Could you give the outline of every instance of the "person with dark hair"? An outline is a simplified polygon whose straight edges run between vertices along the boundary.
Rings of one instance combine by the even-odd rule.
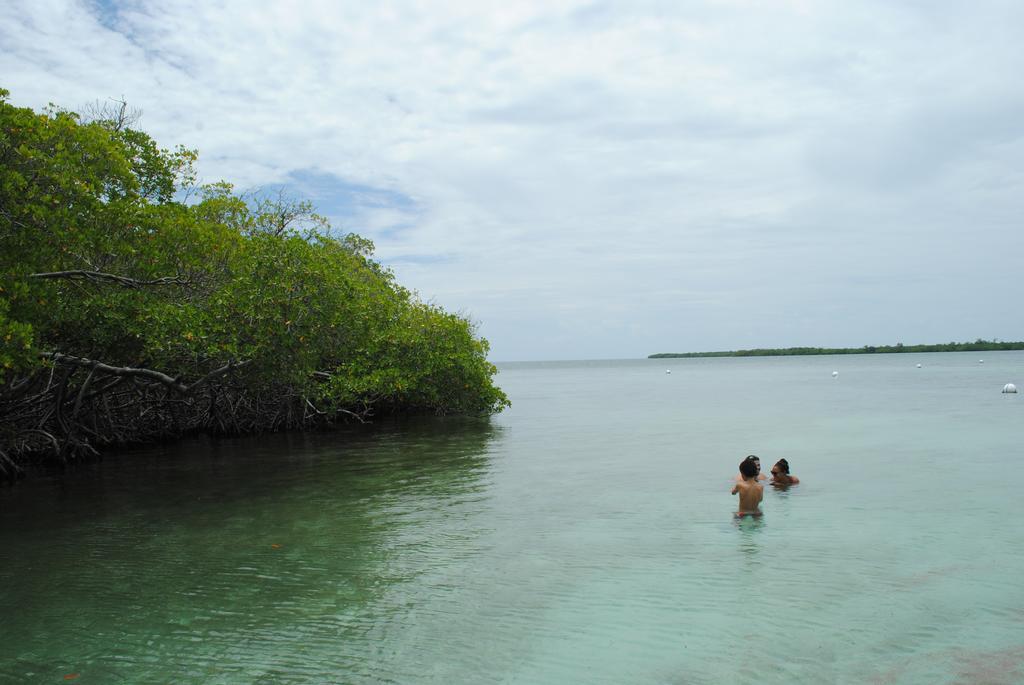
[[[760,458],[755,455],[748,455],[744,461],[752,461],[756,467],[757,473],[756,480],[763,481],[768,478],[761,472]],[[742,472],[735,477],[735,482],[741,482],[743,479]]]
[[[772,484],[774,485],[785,486],[797,484],[800,482],[799,478],[790,474],[790,465],[786,459],[782,458],[772,467],[771,472],[773,477]]]
[[[759,471],[758,465],[755,461],[756,457],[748,457],[740,463],[739,468],[742,480],[734,485],[730,494],[739,494],[739,504],[736,517],[751,516],[758,516],[762,514],[759,505],[763,497],[763,486],[757,482]]]

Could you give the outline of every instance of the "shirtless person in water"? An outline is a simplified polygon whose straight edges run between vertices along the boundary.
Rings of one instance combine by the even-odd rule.
[[[756,480],[763,481],[767,479],[767,478],[761,471],[760,459],[755,455],[750,455],[744,460],[754,462],[757,472]],[[744,480],[742,472],[735,477],[736,482],[740,482]]]
[[[754,461],[749,457],[740,464],[739,468],[743,480],[735,484],[730,493],[739,495],[739,506],[736,517],[748,516],[759,516],[763,513],[758,509],[763,496],[763,486],[757,482],[759,471]]]

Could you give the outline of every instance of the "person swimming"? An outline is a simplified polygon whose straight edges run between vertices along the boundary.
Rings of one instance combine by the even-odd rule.
[[[799,478],[790,474],[790,466],[787,460],[784,458],[778,461],[771,469],[772,477],[772,484],[782,486],[794,485],[800,482]]]
[[[755,464],[757,472],[756,480],[763,481],[768,478],[761,472],[760,458],[755,455],[748,455],[744,461],[751,461]],[[737,482],[741,482],[743,478],[742,472],[736,475],[735,480]]]
[[[739,494],[739,505],[736,513],[737,517],[762,515],[759,505],[763,497],[763,486],[758,482],[759,470],[758,466],[752,458],[748,457],[740,463],[739,468],[742,480],[733,486],[731,494]]]

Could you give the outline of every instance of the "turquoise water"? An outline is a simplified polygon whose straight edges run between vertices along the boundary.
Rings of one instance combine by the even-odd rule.
[[[499,382],[513,400],[513,409],[489,420],[427,419],[332,433],[213,442],[199,440],[129,452],[59,476],[40,476],[0,492],[0,683],[381,683],[1024,683],[1024,528],[1019,521],[1022,396],[999,393],[1007,381],[1024,387],[1024,352],[502,364]],[[765,467],[785,455],[803,483],[786,491],[766,490],[762,519],[735,521],[729,491],[739,460],[758,453]]]

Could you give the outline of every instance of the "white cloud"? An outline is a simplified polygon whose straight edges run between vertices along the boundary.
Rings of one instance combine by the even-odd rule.
[[[1024,16],[1016,3],[749,2],[663,3],[406,3],[174,2],[13,2],[0,6],[0,71],[15,103],[38,107],[50,101],[74,108],[98,98],[123,97],[146,111],[141,125],[163,144],[198,147],[204,177],[229,179],[241,187],[290,183],[315,173],[317,203],[335,209],[339,224],[375,239],[381,259],[425,297],[479,320],[496,359],[637,356],[656,351],[809,344],[836,345],[941,341],[982,336],[1022,339],[1024,331],[1004,310],[1021,289],[1010,275],[1021,247],[1023,96],[1016,71],[1024,52],[1014,32]]]

